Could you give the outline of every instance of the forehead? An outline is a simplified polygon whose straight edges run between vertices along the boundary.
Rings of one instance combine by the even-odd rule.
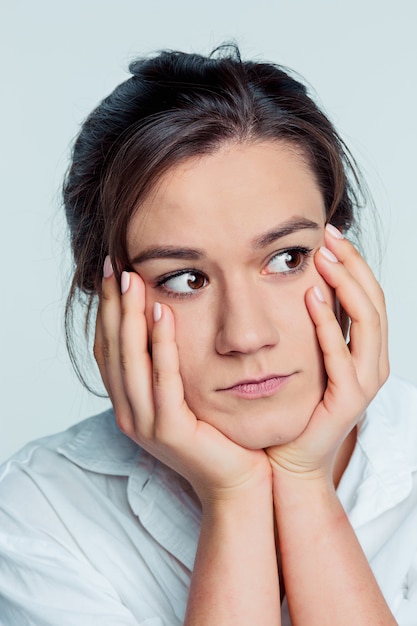
[[[271,142],[225,145],[212,154],[191,158],[172,168],[164,174],[155,188],[138,208],[131,222],[128,232],[128,247],[131,254],[139,248],[156,242],[162,245],[193,245],[210,238],[246,236],[250,239],[274,226],[292,219],[309,219],[318,223],[324,223],[325,217],[324,201],[314,175],[303,154],[297,147],[280,142]]]

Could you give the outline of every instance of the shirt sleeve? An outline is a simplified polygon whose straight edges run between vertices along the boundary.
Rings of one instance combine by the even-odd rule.
[[[32,533],[22,536],[7,534],[0,530],[0,625],[9,626],[68,626],[76,624],[84,624],[106,626],[166,626],[159,617],[138,621],[126,607],[106,579],[86,563],[78,560],[50,538],[42,538]]]
[[[65,509],[58,509],[50,499],[52,492],[41,492],[36,478],[25,467],[23,471],[13,471],[0,482],[0,626],[73,626],[77,624],[92,626],[178,626],[179,621],[172,624],[164,616],[155,611],[146,589],[139,579],[135,604],[137,612],[123,599],[123,580],[117,587],[89,558],[84,546],[76,542],[82,534],[84,541],[100,550],[99,541],[103,541],[103,537],[85,536],[82,518],[65,516]],[[65,504],[68,485],[59,485],[62,500]],[[90,514],[100,516],[103,511],[93,506]],[[78,483],[75,497],[81,499],[82,485]],[[51,475],[51,469],[46,468],[45,472]]]
[[[417,552],[415,552],[413,561],[402,590],[402,598],[399,603],[397,610],[395,612],[395,617],[399,625],[400,626],[416,626],[417,622]]]

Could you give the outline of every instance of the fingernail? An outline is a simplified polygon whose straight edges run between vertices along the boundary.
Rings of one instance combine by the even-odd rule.
[[[125,271],[123,271],[121,275],[121,294],[125,294],[129,288],[130,284],[130,273]]]
[[[325,301],[325,299],[321,290],[318,286],[314,286],[313,289],[314,292],[316,297],[320,302],[324,303]]]
[[[325,247],[323,245],[320,249],[321,254],[328,260],[334,263],[338,262],[338,260],[334,254],[328,249]]]
[[[334,238],[339,239],[344,239],[344,235],[334,226],[332,224],[328,223],[326,226],[326,229],[329,234]]]
[[[162,315],[162,310],[161,305],[159,302],[155,302],[153,306],[153,316],[154,322],[158,322],[161,319]]]
[[[104,278],[109,278],[113,273],[113,269],[110,257],[111,256],[107,255],[104,262],[103,269],[103,274]]]

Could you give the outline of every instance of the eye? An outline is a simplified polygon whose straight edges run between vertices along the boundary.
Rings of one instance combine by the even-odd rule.
[[[272,257],[267,264],[265,273],[272,274],[288,274],[303,270],[307,259],[310,255],[312,251],[311,249],[297,247],[295,248],[287,249],[279,252]]]
[[[177,273],[162,277],[157,281],[157,286],[168,292],[172,292],[172,295],[188,295],[205,287],[208,282],[206,277],[201,272],[186,270]]]

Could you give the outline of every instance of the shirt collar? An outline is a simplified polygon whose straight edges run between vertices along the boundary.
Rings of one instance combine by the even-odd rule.
[[[185,515],[193,527],[198,521],[199,511],[195,504],[195,498],[184,480],[145,452],[117,427],[113,410],[110,409],[71,428],[65,442],[57,450],[74,463],[87,470],[104,474],[130,477],[128,492],[130,504],[145,526],[153,524],[158,516],[147,517],[149,509],[143,505],[151,503],[152,512],[158,509],[159,518],[179,519]],[[361,526],[406,499],[412,488],[412,472],[417,470],[404,452],[405,448],[406,429],[398,427],[399,395],[392,377],[380,391],[368,408],[365,418],[359,423],[357,444],[338,487],[338,494],[354,528]],[[187,545],[187,539],[179,529],[175,537],[170,538],[173,545]],[[160,532],[162,544],[168,524],[161,523]],[[194,557],[189,553],[186,559],[188,565]],[[190,521],[186,507],[193,509]]]
[[[66,441],[58,447],[58,451],[72,462],[86,470],[102,474],[127,477],[127,495],[130,507],[141,523],[155,540],[191,570],[194,562],[201,517],[201,509],[198,500],[189,483],[179,475],[150,455],[118,429],[113,410],[108,411],[88,419],[68,430]]]
[[[127,493],[130,506],[142,524],[154,538],[190,570],[192,570],[194,562],[201,521],[201,507],[197,497],[190,484],[181,476],[147,453],[143,451],[129,479]]]
[[[121,432],[117,426],[113,410],[110,408],[105,412],[90,418],[74,426],[67,431],[66,439],[58,448],[58,452],[80,467],[87,470],[108,475],[129,476],[142,449],[132,440]]]

